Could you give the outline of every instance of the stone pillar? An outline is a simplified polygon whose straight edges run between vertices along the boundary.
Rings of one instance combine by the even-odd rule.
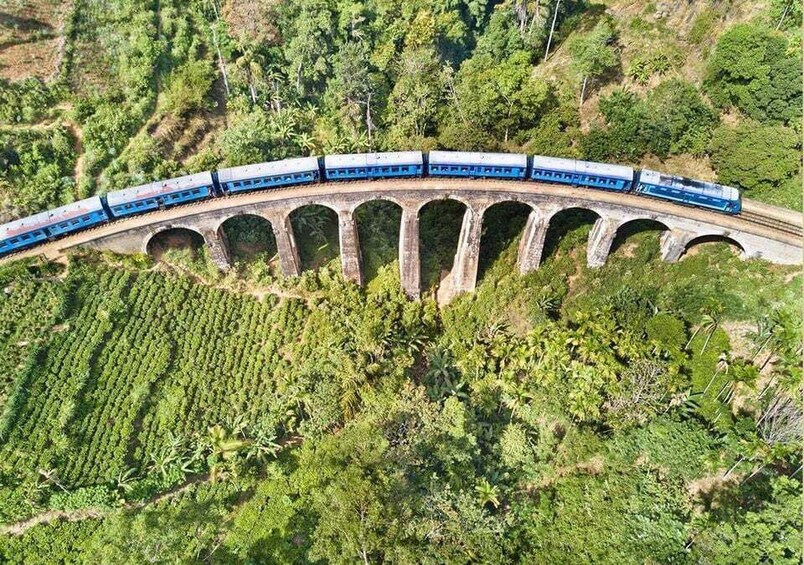
[[[541,263],[545,239],[553,212],[546,213],[538,210],[532,210],[528,218],[520,243],[518,253],[518,265],[520,274],[525,274],[538,268]]]
[[[225,235],[222,230],[218,231],[209,229],[202,231],[203,238],[209,250],[211,260],[221,271],[228,271],[231,267],[231,262],[227,240]]]
[[[587,253],[587,265],[591,268],[597,268],[604,265],[610,252],[612,244],[616,236],[617,230],[622,223],[619,219],[609,218],[599,218],[595,223],[589,237]]]
[[[480,245],[484,208],[467,207],[463,220],[456,255],[453,263],[452,276],[453,289],[455,294],[474,291],[476,286],[478,270]]]
[[[661,257],[663,261],[671,263],[678,261],[683,254],[688,243],[693,239],[694,235],[688,232],[680,230],[671,230],[664,231],[661,237],[660,242],[660,247]]]
[[[362,266],[358,232],[356,221],[352,212],[348,210],[341,210],[338,212],[339,224],[339,242],[341,259],[343,274],[344,278],[362,286]]]
[[[271,224],[275,238],[281,267],[284,277],[292,277],[299,276],[301,272],[300,261],[289,213],[265,215]]]
[[[399,263],[401,287],[410,298],[418,298],[420,294],[420,286],[421,282],[420,267],[419,213],[419,207],[414,205],[403,206],[400,230],[399,251]]]

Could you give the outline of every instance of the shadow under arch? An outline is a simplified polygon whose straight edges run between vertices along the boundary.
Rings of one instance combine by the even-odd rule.
[[[483,217],[483,226],[480,244],[478,274],[478,284],[498,260],[504,255],[512,257],[514,271],[516,268],[518,244],[521,238],[529,216],[533,209],[529,204],[513,200],[495,203],[485,210]]]
[[[291,211],[290,220],[299,254],[300,265],[301,271],[317,269],[338,257],[340,253],[339,236],[339,221],[337,211],[327,206],[313,203],[300,206]]]
[[[588,241],[588,237],[593,225],[601,217],[598,213],[588,208],[579,206],[563,209],[556,213],[550,218],[543,249],[541,261],[543,263],[556,255],[562,247],[569,249]]]
[[[689,241],[686,245],[680,259],[697,254],[702,249],[706,247],[721,247],[725,245],[732,254],[741,257],[746,257],[746,251],[743,245],[736,240],[728,236],[717,234],[709,234],[696,237]]]
[[[152,235],[147,241],[145,245],[145,250],[147,254],[157,261],[163,260],[164,255],[172,250],[190,250],[194,256],[205,247],[205,240],[202,234],[192,229],[184,227],[178,226],[163,229]]]
[[[222,222],[218,228],[218,235],[227,244],[232,261],[237,262],[243,261],[250,262],[262,257],[266,263],[277,258],[277,246],[272,226],[269,220],[256,214],[242,213],[231,216]]]
[[[399,242],[402,214],[402,207],[398,203],[385,199],[377,199],[364,202],[357,206],[354,211],[355,220],[357,225],[364,281],[368,282],[376,277],[380,267],[391,264],[398,260],[399,254]]]
[[[421,287],[426,291],[438,285],[449,273],[452,269],[458,245],[464,215],[467,209],[467,205],[459,200],[452,198],[445,198],[428,201],[418,211],[419,223],[420,261]]]
[[[617,229],[616,234],[611,246],[609,256],[614,255],[619,252],[621,256],[631,257],[638,248],[645,249],[645,251],[650,257],[657,256],[660,252],[660,246],[659,239],[662,233],[671,230],[668,226],[661,221],[648,218],[639,218],[623,222]],[[656,236],[648,241],[637,241],[630,239],[641,234],[652,234]]]

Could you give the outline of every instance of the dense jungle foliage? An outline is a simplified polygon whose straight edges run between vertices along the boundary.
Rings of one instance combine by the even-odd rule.
[[[32,260],[0,266],[0,563],[381,563],[800,563],[802,559],[801,270],[739,259],[726,242],[695,245],[675,265],[660,262],[660,225],[641,221],[621,229],[605,267],[587,269],[584,248],[595,216],[579,209],[562,212],[550,223],[542,266],[520,277],[515,258],[528,210],[518,203],[493,206],[484,216],[478,290],[439,307],[433,293],[452,264],[464,209],[457,201],[426,205],[420,216],[424,299],[410,302],[400,290],[397,261],[400,208],[375,201],[356,211],[366,284],[362,289],[342,280],[336,216],[321,207],[305,206],[291,217],[305,273],[294,279],[281,278],[270,224],[248,215],[224,223],[236,267],[226,275],[216,271],[201,243],[184,233],[165,233],[149,257],[80,253],[63,265]],[[405,1],[31,0],[63,16],[59,59],[53,75],[0,82],[0,190],[4,216],[17,216],[95,193],[188,172],[305,154],[410,147],[516,150],[644,165],[735,184],[749,197],[801,209],[801,3],[797,0],[638,3],[612,0]],[[22,3],[11,1],[6,21],[23,28]]]
[[[802,280],[795,270],[737,258],[726,244],[704,244],[675,265],[659,261],[659,232],[641,224],[620,236],[608,264],[597,271],[584,267],[584,247],[593,219],[580,211],[563,213],[549,229],[547,259],[539,270],[520,278],[514,263],[526,212],[511,204],[493,207],[485,220],[479,290],[439,310],[431,297],[412,303],[400,292],[393,240],[380,203],[358,218],[370,279],[364,291],[341,279],[336,239],[326,225],[297,225],[299,238],[321,248],[299,280],[277,279],[271,248],[239,259],[237,271],[223,276],[212,267],[203,249],[167,249],[160,264],[145,257],[81,256],[64,266],[17,262],[1,272],[0,345],[3,363],[0,486],[0,558],[11,563],[90,562],[494,562],[749,562],[798,563],[801,559],[801,337],[797,306]],[[457,234],[461,218],[440,202],[441,212],[423,218],[423,230]],[[423,240],[426,255],[438,258],[440,242]]]
[[[11,0],[8,30],[35,25],[24,16],[35,11],[63,14],[58,62],[36,76],[8,82],[0,51],[0,185],[3,221],[85,196],[189,172],[301,155],[370,150],[433,148],[521,151],[642,165],[739,186],[747,196],[801,210],[801,124],[802,99],[801,0],[736,0],[688,3],[680,0],[642,3],[608,0],[597,3],[581,0],[362,1],[342,0],[231,1],[213,0],[108,1]]]

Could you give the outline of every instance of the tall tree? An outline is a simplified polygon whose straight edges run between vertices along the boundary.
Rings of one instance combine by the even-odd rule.
[[[494,135],[507,143],[513,132],[521,131],[534,126],[543,114],[554,102],[552,92],[548,84],[533,76],[529,53],[519,51],[504,61],[495,65],[488,56],[470,60],[462,66],[458,78],[456,107],[471,126]]]
[[[372,120],[372,97],[374,93],[370,64],[368,58],[368,47],[361,43],[349,41],[343,44],[334,58],[333,65],[333,75],[327,86],[327,96],[332,110],[339,115],[341,123],[354,139],[365,131],[370,139],[375,126]]]
[[[573,58],[572,65],[582,81],[580,104],[582,105],[585,97],[588,81],[599,79],[619,66],[619,56],[615,46],[616,34],[613,24],[609,21],[605,20],[598,23],[590,33],[578,36],[569,44],[569,49]]]
[[[295,88],[300,95],[306,95],[311,88],[320,86],[330,71],[330,60],[334,51],[333,43],[334,17],[327,0],[295,0],[287,4],[284,24],[288,29],[287,35],[290,39],[285,46],[285,56],[289,64],[288,76],[295,77]]]
[[[719,39],[714,53],[708,64],[705,86],[709,95],[715,104],[721,107],[734,106],[754,119],[765,122],[787,122],[800,116],[802,103],[802,66],[800,49],[788,49],[788,43],[783,34],[752,24],[739,24],[724,33]]]
[[[386,120],[390,125],[389,137],[392,144],[402,147],[411,137],[422,138],[432,132],[438,106],[442,95],[443,85],[438,56],[433,48],[418,48],[403,51],[397,69],[397,79],[390,95],[386,112]]]

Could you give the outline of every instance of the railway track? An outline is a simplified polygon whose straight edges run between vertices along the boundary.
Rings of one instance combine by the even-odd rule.
[[[781,232],[798,237],[804,237],[804,228],[800,225],[794,224],[780,218],[755,212],[750,212],[742,211],[738,217],[746,221]]]
[[[282,193],[284,198],[290,198],[300,191],[298,186],[288,186],[265,191],[255,191],[228,195],[186,203],[175,207],[150,211],[89,228],[60,240],[46,241],[37,246],[19,251],[0,257],[0,264],[20,258],[39,255],[54,258],[53,251],[61,253],[64,249],[80,244],[84,241],[94,239],[93,235],[104,236],[111,226],[117,224],[122,230],[133,229],[146,225],[167,212],[182,210],[182,214],[171,219],[176,221],[195,210],[209,208],[211,202],[217,202],[219,207],[223,208],[241,201],[245,203],[260,195]],[[744,222],[755,226],[754,230],[765,231],[764,237],[785,241],[791,245],[800,245],[804,240],[804,222],[800,213],[744,199],[742,212],[738,215],[727,215],[704,211],[697,208],[661,201],[663,207],[668,208],[667,212],[687,216],[682,210],[694,210],[694,214],[703,213],[724,219],[723,225],[738,228],[735,223]],[[341,192],[350,192],[354,186],[360,192],[359,187],[371,185],[372,181],[346,181],[337,183]],[[410,179],[384,179],[382,183],[384,187],[410,188]],[[494,184],[515,186],[523,183],[515,180],[496,180]],[[565,192],[567,187],[557,187],[553,184],[538,187],[549,192],[560,189]],[[604,191],[600,192],[601,200],[608,200],[610,193]],[[319,187],[317,183],[306,187],[312,189]],[[458,185],[456,194],[466,185]],[[589,191],[581,189],[580,193],[588,195]],[[656,202],[656,199],[647,198],[646,201]],[[262,199],[257,199],[254,203],[263,203]],[[307,194],[299,193],[300,197],[305,198]],[[383,190],[378,192],[377,197],[382,198],[380,194]],[[72,244],[68,243],[71,239],[76,241]],[[311,194],[312,199],[319,195]],[[768,232],[776,233],[775,237]]]

